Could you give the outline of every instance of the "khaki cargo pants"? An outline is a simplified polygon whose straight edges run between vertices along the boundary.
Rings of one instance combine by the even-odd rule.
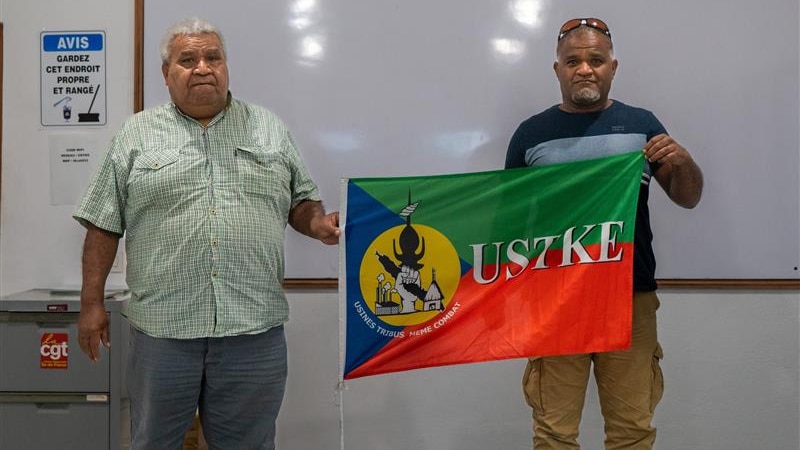
[[[657,434],[651,423],[655,407],[663,394],[663,381],[659,360],[664,356],[657,340],[656,317],[659,301],[655,292],[639,292],[634,295],[633,304],[632,345],[629,351],[533,358],[527,364],[522,383],[527,402],[533,408],[534,450],[572,450],[580,448],[577,441],[590,367],[594,363],[594,373],[598,388],[599,400],[605,424],[605,448],[609,450],[628,450],[651,449]],[[586,443],[589,448],[598,448],[598,443]]]

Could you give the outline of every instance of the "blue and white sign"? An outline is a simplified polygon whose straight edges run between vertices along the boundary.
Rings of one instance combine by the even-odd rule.
[[[106,84],[105,31],[84,31],[82,32],[41,32],[41,125],[46,126],[71,126],[106,125]]]

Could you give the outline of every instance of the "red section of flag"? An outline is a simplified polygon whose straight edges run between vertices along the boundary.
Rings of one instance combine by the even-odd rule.
[[[528,270],[512,280],[481,285],[475,281],[470,271],[461,281],[457,292],[445,311],[434,319],[424,324],[406,327],[404,338],[394,339],[369,360],[347,374],[346,379],[412,369],[463,363],[548,355],[600,352],[626,349],[630,346],[632,311],[632,266],[633,244],[619,244],[627,256],[622,262],[588,264],[550,268],[546,270]]]

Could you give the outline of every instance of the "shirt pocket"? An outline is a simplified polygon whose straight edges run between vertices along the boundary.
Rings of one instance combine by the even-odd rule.
[[[265,199],[270,198],[274,199],[284,197],[290,192],[290,186],[291,174],[280,155],[268,147],[255,147],[237,146],[236,151],[236,163],[238,171],[241,192],[247,196],[253,196]]]
[[[182,182],[179,167],[180,154],[177,150],[166,150],[168,151],[150,152],[139,155],[134,161],[132,171],[128,183],[129,198],[141,206],[174,203],[186,186],[185,180]]]
[[[151,152],[142,154],[134,161],[134,170],[149,171],[156,172],[177,162],[179,157],[179,151],[166,151],[164,152]]]

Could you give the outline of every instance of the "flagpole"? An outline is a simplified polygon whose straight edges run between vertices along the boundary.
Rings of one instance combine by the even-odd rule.
[[[343,401],[344,391],[346,387],[343,376],[344,372],[346,339],[346,253],[346,227],[345,227],[347,216],[347,195],[348,179],[342,178],[340,181],[341,192],[340,199],[340,208],[339,225],[341,232],[339,240],[339,273],[338,282],[339,312],[339,339],[338,378],[336,389],[336,394],[339,412],[340,449],[345,450],[344,437],[344,418]]]

